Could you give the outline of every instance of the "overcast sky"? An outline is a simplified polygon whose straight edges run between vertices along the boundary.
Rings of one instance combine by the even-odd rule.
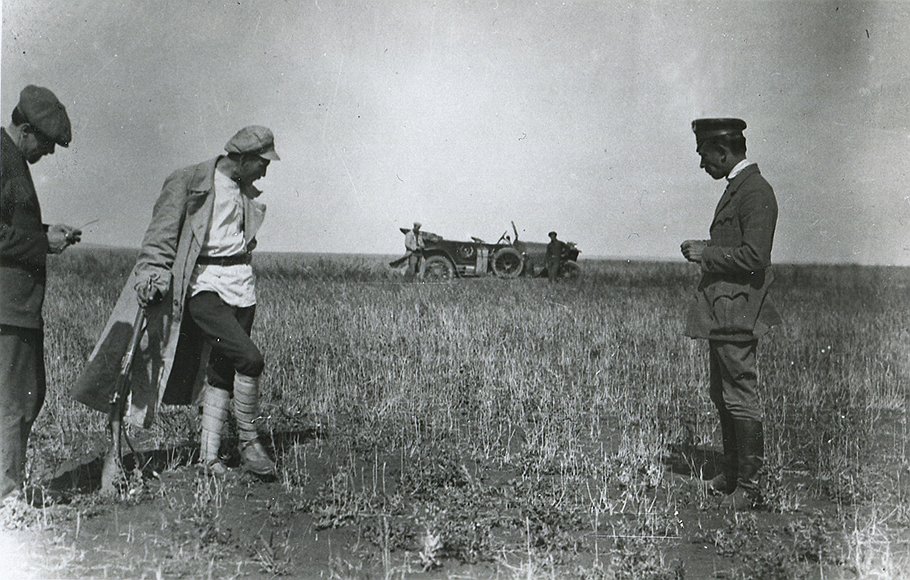
[[[159,0],[154,2],[97,0],[3,0],[1,113],[4,127],[25,83],[48,86],[64,101],[73,122],[73,143],[32,168],[46,221],[88,226],[83,241],[138,247],[164,178],[180,167],[215,157],[236,129],[254,123],[272,127],[281,159],[258,184],[269,207],[259,238],[261,250],[400,253],[404,244],[399,228],[419,219],[427,230],[462,240],[474,235],[494,242],[515,221],[522,239],[545,241],[549,229],[579,244],[583,254],[678,259],[681,240],[704,237],[723,186],[699,169],[690,120],[706,116],[744,117],[749,154],[777,192],[780,213],[773,257],[778,262],[849,262],[910,265],[910,3],[835,1],[666,2],[598,1],[343,1]]]

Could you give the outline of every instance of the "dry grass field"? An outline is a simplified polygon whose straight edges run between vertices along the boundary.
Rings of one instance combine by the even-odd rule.
[[[253,337],[266,355],[263,431],[279,463],[279,477],[267,482],[234,471],[224,480],[208,478],[192,468],[199,414],[192,408],[169,408],[150,432],[134,431],[129,485],[118,498],[99,495],[99,455],[108,443],[102,415],[71,401],[67,391],[85,362],[132,264],[134,253],[81,249],[53,259],[45,314],[49,396],[31,439],[31,482],[64,494],[65,504],[4,514],[3,550],[17,549],[10,565],[36,577],[571,578],[910,578],[910,269],[847,266],[780,266],[773,294],[787,323],[759,345],[766,438],[766,511],[726,512],[702,492],[701,479],[712,476],[721,442],[707,388],[706,345],[681,337],[684,308],[699,274],[690,265],[582,260],[583,277],[554,287],[539,279],[473,279],[441,284],[406,283],[378,257],[324,257],[270,254],[256,256],[260,297]]]

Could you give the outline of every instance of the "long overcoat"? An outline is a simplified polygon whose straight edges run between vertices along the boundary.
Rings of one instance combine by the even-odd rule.
[[[729,182],[716,208],[710,231],[710,239],[702,257],[702,277],[690,304],[685,334],[690,337],[734,342],[752,341],[763,335],[772,327],[781,323],[781,319],[767,292],[774,279],[771,267],[771,254],[778,212],[777,202],[772,188],[754,164],[748,166]]]
[[[73,398],[104,413],[109,410],[110,400],[132,332],[138,308],[135,288],[150,278],[165,298],[159,303],[146,309],[147,330],[134,357],[130,375],[130,403],[126,419],[134,425],[149,427],[160,404],[190,404],[197,400],[201,387],[209,352],[208,344],[190,344],[181,338],[180,330],[185,314],[184,307],[191,276],[211,222],[214,202],[214,172],[218,158],[176,171],[166,180],[155,206],[139,257],[92,352],[83,372],[72,389]],[[244,235],[247,249],[254,246],[254,238],[265,216],[265,205],[253,199],[261,193],[251,185],[241,186],[244,209]]]

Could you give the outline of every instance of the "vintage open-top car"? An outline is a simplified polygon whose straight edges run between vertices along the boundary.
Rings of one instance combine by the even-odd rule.
[[[470,241],[448,240],[429,232],[420,232],[425,245],[421,273],[424,279],[438,280],[459,277],[493,275],[502,278],[515,278],[521,276],[547,276],[546,255],[547,242],[526,242],[518,240],[518,232],[513,221],[514,240],[505,231],[496,243],[488,243],[479,238],[471,237]],[[563,253],[559,277],[563,279],[574,279],[581,273],[577,260],[580,252],[573,242],[567,242]]]

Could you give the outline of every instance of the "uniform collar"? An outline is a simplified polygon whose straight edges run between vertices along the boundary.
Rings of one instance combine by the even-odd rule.
[[[729,173],[726,178],[728,182],[731,181],[738,175],[747,167],[750,165],[753,165],[753,163],[747,159],[743,159],[733,167]]]
[[[718,204],[715,210],[715,219],[722,209],[729,203],[736,192],[742,184],[753,174],[759,173],[759,168],[755,163],[750,163],[740,169],[734,177],[730,179]]]

